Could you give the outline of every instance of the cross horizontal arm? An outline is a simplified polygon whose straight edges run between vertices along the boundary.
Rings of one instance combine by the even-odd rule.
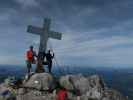
[[[62,36],[62,33],[51,31],[50,30],[49,34],[48,34],[50,38],[61,40]]]
[[[41,28],[29,25],[27,31],[28,32],[33,34],[40,35],[43,31]]]

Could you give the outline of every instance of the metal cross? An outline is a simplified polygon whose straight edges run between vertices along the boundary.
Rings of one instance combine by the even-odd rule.
[[[61,40],[62,36],[62,34],[58,32],[51,31],[50,28],[51,20],[47,18],[45,19],[44,20],[43,28],[41,28],[29,25],[27,31],[28,32],[33,34],[40,35],[40,41],[39,52],[46,52],[47,44],[49,38],[51,38]]]
[[[46,53],[47,43],[49,38],[51,38],[61,40],[62,36],[62,34],[58,32],[52,31],[50,29],[51,20],[49,18],[45,18],[44,21],[43,27],[41,28],[29,25],[27,31],[28,32],[33,34],[40,35],[40,43],[38,55],[38,61],[36,71],[37,73],[41,73],[44,72],[43,63],[44,57],[42,56],[44,52],[45,53]]]

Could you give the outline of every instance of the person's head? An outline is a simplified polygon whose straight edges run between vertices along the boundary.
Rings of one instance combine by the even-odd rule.
[[[31,44],[30,49],[31,50],[33,50],[33,46]]]
[[[48,50],[48,54],[49,53],[52,51]]]

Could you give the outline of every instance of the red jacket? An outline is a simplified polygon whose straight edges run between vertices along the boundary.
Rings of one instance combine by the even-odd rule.
[[[35,61],[34,56],[35,56],[34,51],[28,50],[30,51],[27,51],[26,57],[28,61],[34,62]]]
[[[60,90],[57,94],[57,100],[67,100],[68,96],[67,95],[67,91],[63,89],[64,90]]]

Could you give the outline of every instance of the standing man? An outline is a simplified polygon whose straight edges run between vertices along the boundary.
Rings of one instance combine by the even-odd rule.
[[[54,52],[53,55],[51,53],[49,49],[47,55],[46,53],[46,58],[48,65],[49,73],[51,73],[52,67],[52,60],[54,57]]]
[[[37,57],[36,53],[33,49],[33,46],[30,46],[29,50],[27,51],[26,55],[27,61],[26,59],[27,64],[28,74],[30,74],[32,68],[32,64],[35,64],[36,62],[35,57]]]

